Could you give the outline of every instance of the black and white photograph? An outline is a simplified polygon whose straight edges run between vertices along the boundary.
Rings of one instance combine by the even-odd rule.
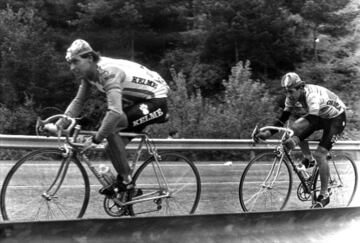
[[[54,242],[91,243],[95,242],[158,243],[236,243],[240,242],[259,243],[320,243],[359,242],[357,234],[360,229],[360,190],[359,186],[360,144],[360,0],[45,0],[0,0],[0,243],[26,242],[31,243]]]

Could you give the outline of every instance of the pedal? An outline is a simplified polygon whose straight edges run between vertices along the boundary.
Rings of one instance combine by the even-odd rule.
[[[103,187],[99,189],[99,193],[103,195],[110,196],[114,195],[114,187],[112,185],[108,185],[108,186]]]
[[[297,189],[297,195],[299,199],[299,200],[304,201],[309,201],[311,198],[311,193],[304,187],[302,183],[300,183]]]

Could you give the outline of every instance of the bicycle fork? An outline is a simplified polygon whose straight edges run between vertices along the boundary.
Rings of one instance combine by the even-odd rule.
[[[283,161],[284,157],[283,153],[277,163],[278,156],[275,157],[271,167],[267,176],[263,183],[261,185],[263,188],[272,189],[275,182],[277,180],[280,173],[281,165]],[[271,178],[272,176],[272,180]]]
[[[42,196],[46,201],[50,201],[54,198],[56,198],[56,194],[60,188],[63,182],[68,170],[72,155],[72,150],[65,146],[64,149],[63,158],[61,162],[61,164],[53,181],[49,187],[42,195]]]
[[[247,200],[249,202],[254,200],[254,202],[256,202],[258,197],[263,193],[268,190],[272,190],[273,189],[273,185],[278,178],[279,174],[280,174],[281,164],[283,160],[283,156],[285,156],[282,154],[280,159],[278,162],[278,156],[274,157],[274,160],[268,173],[265,179],[260,185],[259,191],[252,196]],[[255,205],[255,204],[256,203],[252,204]]]

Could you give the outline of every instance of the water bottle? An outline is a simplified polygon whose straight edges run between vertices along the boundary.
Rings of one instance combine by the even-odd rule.
[[[307,171],[305,166],[301,163],[300,162],[297,166],[297,169],[306,181],[308,179],[310,178],[310,175]]]
[[[106,184],[106,186],[114,184],[116,180],[116,177],[112,172],[109,166],[108,166],[104,164],[100,164],[99,167],[99,173],[103,179],[103,180]]]

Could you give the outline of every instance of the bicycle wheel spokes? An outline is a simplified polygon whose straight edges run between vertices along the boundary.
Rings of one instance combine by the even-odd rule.
[[[1,209],[4,220],[25,220],[25,221],[57,219],[67,219],[81,217],[85,212],[89,197],[89,182],[85,171],[76,159],[70,161],[67,167],[61,167],[64,160],[61,150],[53,149],[45,150],[36,151],[28,155],[16,163],[9,173],[4,182],[1,195]]]
[[[264,153],[253,159],[247,166],[244,171],[240,181],[239,192],[239,197],[241,206],[244,211],[271,211],[280,210],[284,208],[289,198],[292,182],[292,177],[288,165],[284,162],[280,163],[280,159],[273,153]]]
[[[334,154],[332,159],[328,160],[329,167],[330,171],[330,176],[328,186],[330,193],[330,203],[325,207],[344,207],[349,206],[355,194],[357,186],[357,171],[355,163],[347,155],[341,154]],[[316,184],[316,196],[318,196],[320,189],[321,184],[320,180],[320,176],[318,173]]]
[[[196,210],[200,197],[201,190],[200,177],[196,168],[192,162],[180,155],[172,153],[164,153],[160,155],[159,164],[152,158],[143,163],[135,175],[136,186],[143,194],[133,198],[133,200],[145,200],[145,201],[133,204],[132,209],[133,214],[145,216],[180,215],[192,214]]]

